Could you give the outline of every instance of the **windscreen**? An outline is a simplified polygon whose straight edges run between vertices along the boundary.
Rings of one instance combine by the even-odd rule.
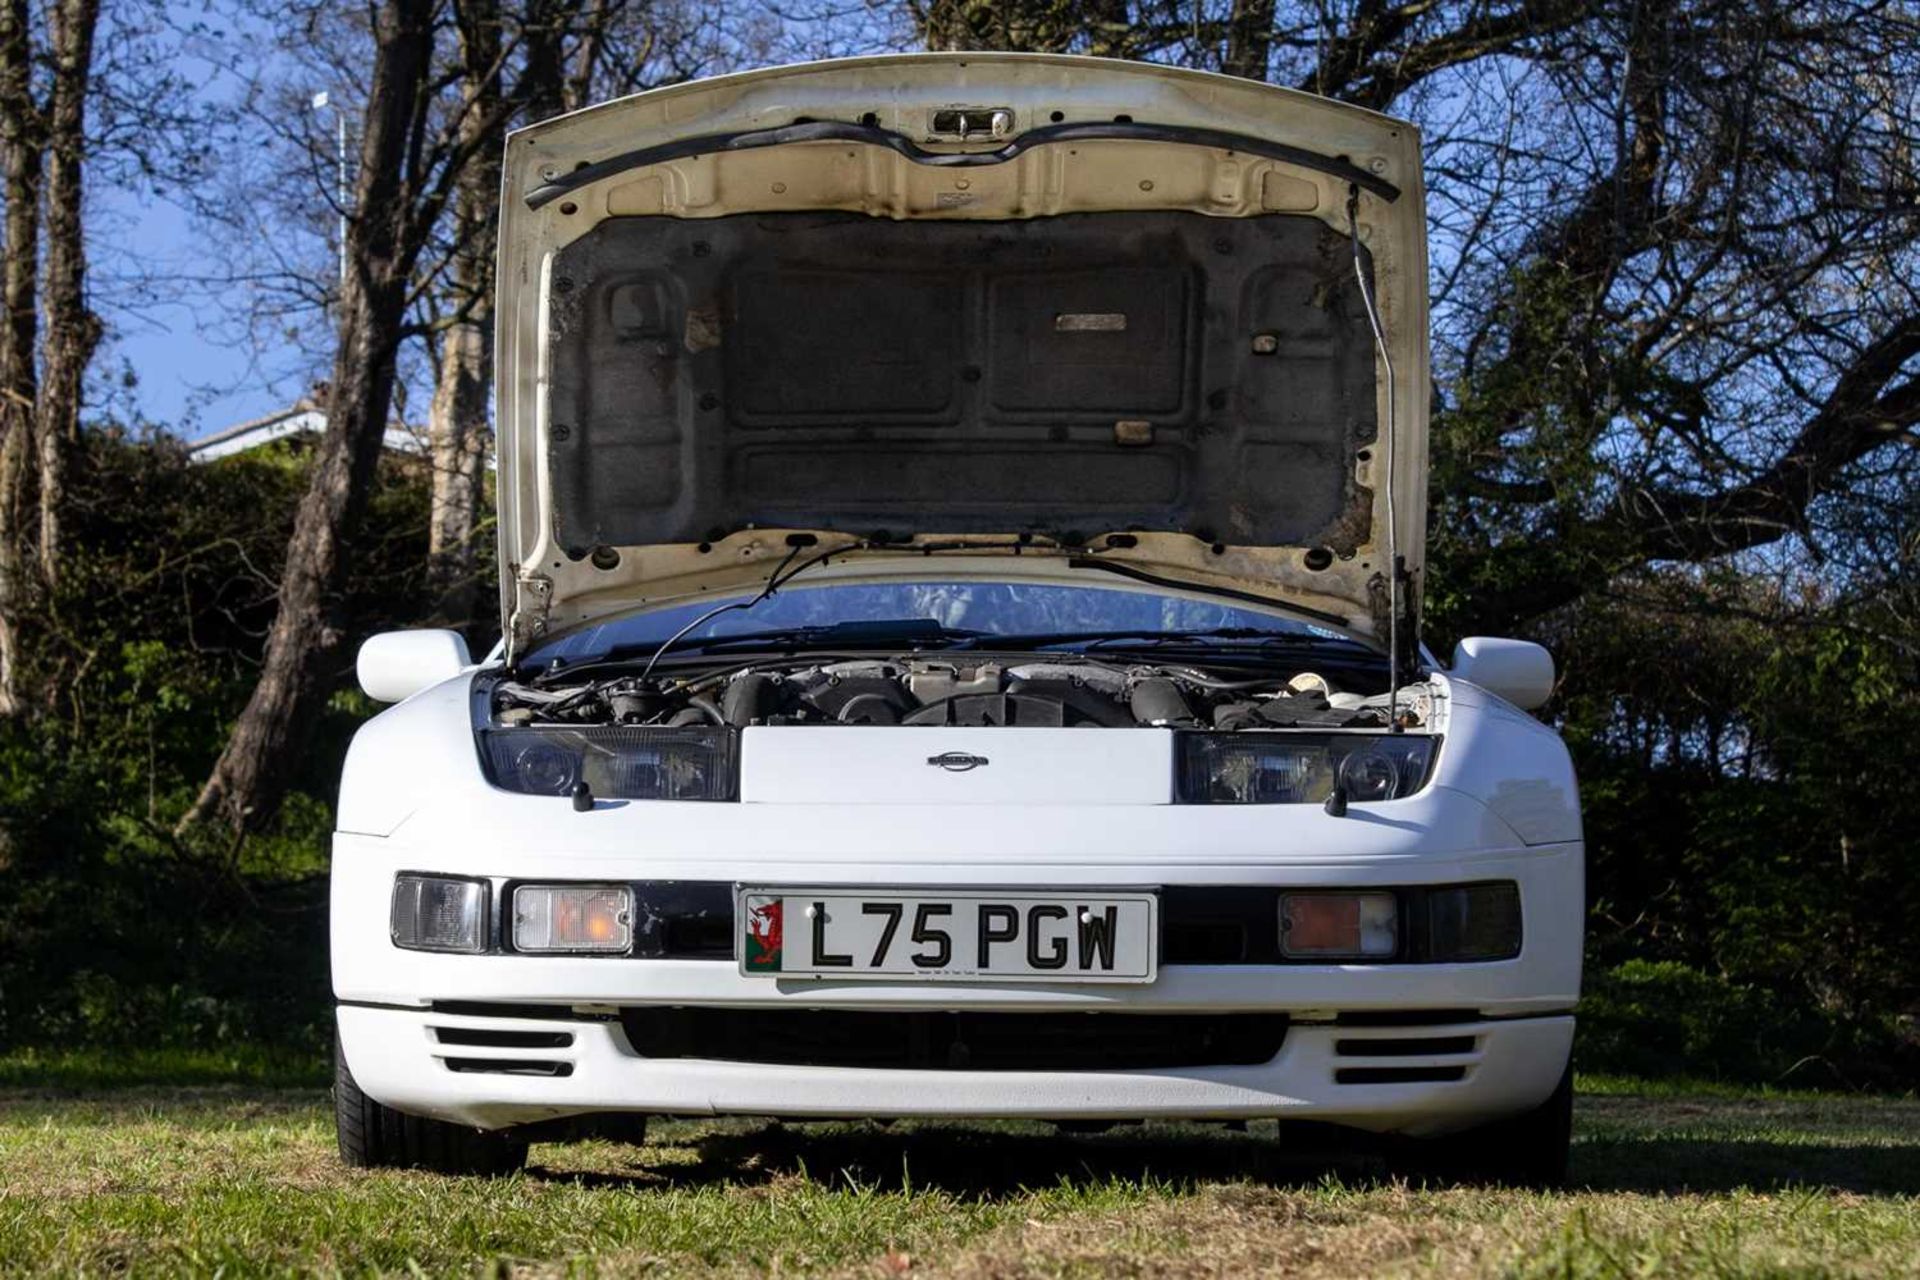
[[[732,635],[843,623],[925,619],[947,628],[1005,636],[1060,633],[1171,632],[1238,627],[1277,635],[1336,637],[1336,632],[1261,611],[1135,590],[978,581],[927,581],[902,584],[791,586],[747,609],[720,613],[691,634],[693,638]],[[531,651],[528,663],[537,668],[557,657],[570,663],[616,651],[631,651],[657,644],[730,598],[712,597],[693,604],[620,616],[581,630]]]

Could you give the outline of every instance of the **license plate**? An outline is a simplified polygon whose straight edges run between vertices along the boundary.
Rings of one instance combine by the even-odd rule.
[[[736,891],[737,953],[741,973],[762,976],[855,979],[1145,983],[1155,978],[1157,954],[1157,897],[1149,892],[992,892],[939,890],[926,892],[741,886]]]

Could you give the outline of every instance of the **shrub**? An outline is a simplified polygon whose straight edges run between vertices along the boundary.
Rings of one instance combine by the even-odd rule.
[[[348,683],[350,664],[339,663],[340,690],[328,705],[295,791],[271,830],[238,842],[218,827],[173,834],[253,685],[293,511],[304,488],[304,456],[296,447],[263,449],[208,465],[191,465],[177,444],[92,433],[72,492],[71,557],[59,593],[34,619],[44,657],[34,675],[53,698],[43,714],[0,724],[0,1045],[210,1046],[256,1042],[323,1046],[327,1016],[325,881],[333,794],[346,739],[372,708]],[[427,475],[418,461],[389,458],[383,464],[338,617],[343,655],[368,631],[406,621],[413,601],[423,598]]]
[[[1805,999],[1793,999],[1778,989],[1740,983],[1675,962],[1637,959],[1589,973],[1580,1012],[1576,1060],[1582,1070],[1648,1076],[1671,1076],[1809,1087],[1910,1088],[1920,1069],[1920,1046],[1892,1020],[1857,1020],[1824,1014]]]

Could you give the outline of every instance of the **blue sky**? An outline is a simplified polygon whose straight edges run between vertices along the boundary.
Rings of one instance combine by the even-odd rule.
[[[196,219],[178,195],[155,194],[138,174],[119,174],[111,161],[91,166],[87,180],[91,303],[107,324],[107,338],[93,366],[90,388],[94,411],[120,420],[139,419],[190,439],[287,406],[324,376],[332,354],[331,322],[315,304],[248,323],[249,288],[232,277],[254,270],[326,273],[333,256],[332,167],[308,177],[265,167],[286,162],[289,136],[306,132],[329,155],[333,115],[307,109],[311,94],[327,90],[356,126],[361,85],[326,82],[341,73],[326,57],[286,43],[287,32],[263,27],[259,11],[211,0],[186,0],[151,21],[135,9],[112,11],[102,20],[146,24],[129,43],[159,57],[146,62],[132,56],[126,92],[138,97],[141,84],[164,84],[168,104],[188,113],[199,107],[247,107],[201,138],[184,137],[210,165],[201,197],[222,203],[234,222],[284,239],[264,253],[259,241],[235,243],[235,229]],[[249,178],[275,187],[253,210],[244,207]],[[287,305],[283,279],[271,290],[271,306]],[[402,375],[418,382],[420,361],[414,353]],[[429,389],[412,385],[410,399],[417,410]],[[96,117],[91,127],[112,131]]]
[[[219,262],[222,235],[197,222],[180,204],[133,185],[119,185],[97,166],[88,176],[93,304],[108,323],[108,337],[93,370],[95,406],[123,419],[132,415],[190,438],[287,406],[325,374],[332,352],[331,322],[315,307],[307,314],[247,325],[245,289],[214,279],[230,261],[238,271],[252,245],[233,245],[231,258]],[[261,11],[211,0],[181,0],[143,35],[157,42],[189,103],[232,105],[246,94],[245,78],[269,88],[252,99],[255,109],[276,101],[271,127],[255,118],[205,145],[220,178],[228,180],[282,153],[270,130],[305,131],[324,139],[334,117],[305,109],[308,95],[325,89],[357,124],[360,85],[326,83],[328,60],[284,44],[286,32],[262,26]],[[774,40],[754,25],[721,34],[731,62],[742,65],[871,51],[899,43],[888,22],[863,9],[827,5],[835,20],[779,26]],[[312,182],[311,212],[278,206],[251,215],[287,239],[283,252],[260,256],[324,271],[332,258],[331,169]],[[430,389],[415,385],[409,398],[420,407]],[[420,380],[417,354],[402,374]],[[758,20],[753,5],[739,11]]]
[[[190,438],[280,406],[294,398],[307,380],[298,344],[286,343],[259,363],[240,326],[228,322],[244,300],[215,281],[228,264],[217,259],[219,240],[189,214],[179,193],[156,192],[136,164],[110,153],[87,172],[89,301],[106,323],[106,338],[91,371],[90,396],[97,410],[121,419],[135,417]],[[257,61],[264,44],[242,39],[234,29],[199,26],[185,9],[171,16],[184,26],[140,32],[145,48],[165,51],[160,59],[123,70],[121,93],[164,90],[177,111],[235,102],[241,86],[219,64],[236,50],[248,48]],[[217,178],[235,163],[229,135],[171,139],[161,149],[199,145]],[[95,113],[89,127],[125,134],[128,126]]]
[[[301,363],[298,349],[290,343],[282,353],[268,353],[264,367],[255,363],[255,354],[229,337],[216,336],[209,313],[220,304],[205,292],[182,286],[170,295],[132,302],[115,298],[110,287],[96,302],[104,311],[111,331],[94,376],[116,382],[129,365],[139,380],[130,397],[144,419],[191,437],[283,406],[296,396],[304,379],[288,373]],[[98,192],[98,203],[114,224],[114,246],[93,253],[103,266],[120,267],[116,259],[137,254],[162,275],[178,277],[193,273],[205,249],[187,214],[172,203],[121,188]]]

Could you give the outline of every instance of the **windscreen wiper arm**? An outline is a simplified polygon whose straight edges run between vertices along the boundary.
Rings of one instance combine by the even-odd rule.
[[[1150,646],[1166,646],[1201,643],[1209,641],[1254,642],[1254,647],[1265,648],[1314,649],[1332,647],[1361,649],[1373,653],[1372,648],[1361,641],[1341,636],[1319,636],[1271,632],[1253,628],[1225,628],[1111,633],[1107,636],[1090,639],[1085,646],[1090,649],[1105,644],[1140,644]]]
[[[1196,644],[1208,641],[1258,642],[1261,647],[1318,647],[1328,645],[1366,647],[1361,642],[1342,637],[1323,637],[1272,631],[1248,626],[1186,629],[1111,629],[1038,633],[989,634],[954,647],[972,649],[1037,649],[1058,646],[1076,645],[1089,649],[1103,645],[1133,643],[1144,645]]]
[[[927,619],[877,621],[857,621],[703,637],[681,641],[676,648],[691,652],[708,652],[740,646],[795,647],[837,649],[955,647],[990,638],[987,633],[967,629],[949,628]]]
[[[673,651],[690,655],[742,648],[805,649],[858,649],[887,648],[904,649],[965,647],[987,636],[985,632],[945,627],[930,620],[859,621],[781,628],[673,640],[637,642],[616,647],[562,670],[572,676],[583,669],[611,667],[656,660],[670,644]]]

